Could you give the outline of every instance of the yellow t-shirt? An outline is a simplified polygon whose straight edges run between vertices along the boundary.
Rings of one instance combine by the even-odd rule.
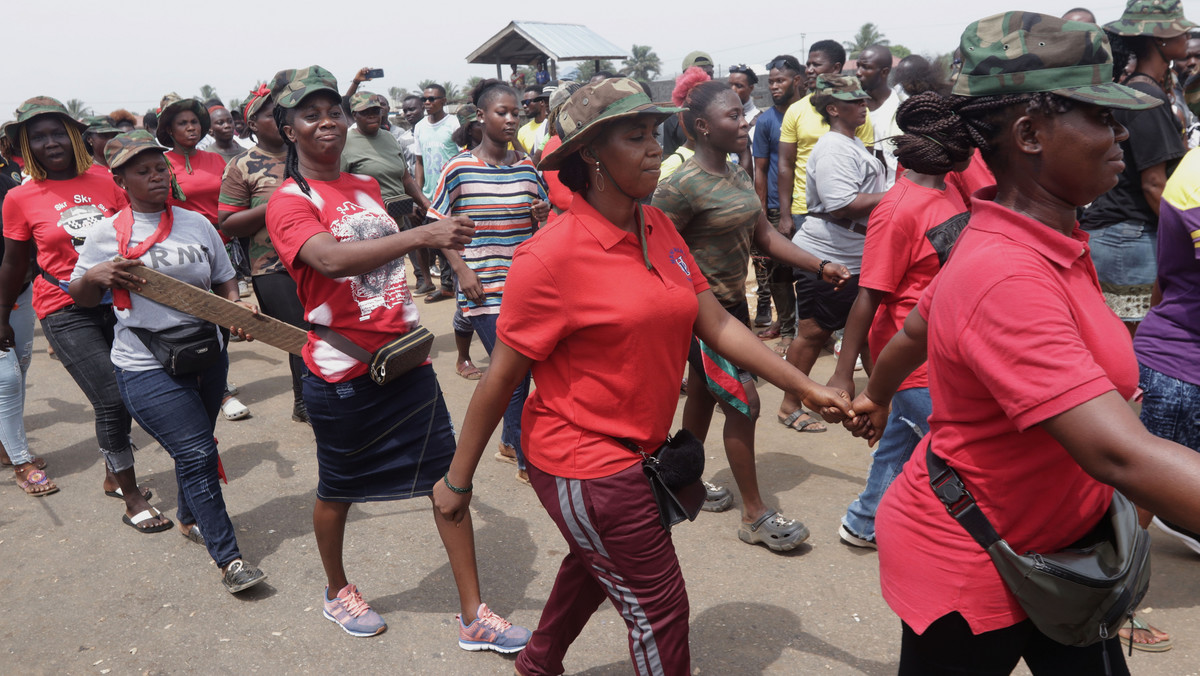
[[[807,214],[806,195],[807,178],[806,169],[808,159],[818,139],[830,130],[830,126],[810,103],[811,93],[791,105],[786,112],[781,123],[780,143],[796,143],[795,173],[791,214]],[[869,112],[866,122],[857,129],[855,135],[870,149],[874,143],[874,130]]]
[[[537,138],[537,132],[544,123],[538,123],[535,119],[531,119],[528,123],[520,128],[517,133],[517,139],[522,147],[529,153],[533,153],[536,149],[534,146]]]

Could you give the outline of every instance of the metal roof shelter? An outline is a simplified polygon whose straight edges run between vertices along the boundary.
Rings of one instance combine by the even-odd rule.
[[[513,21],[466,57],[468,62],[474,64],[497,64],[497,77],[504,78],[500,68],[504,64],[530,65],[543,56],[551,61],[551,75],[557,77],[555,64],[559,61],[578,60],[595,60],[598,64],[601,59],[624,59],[629,56],[626,51],[601,37],[583,25],[519,21]]]

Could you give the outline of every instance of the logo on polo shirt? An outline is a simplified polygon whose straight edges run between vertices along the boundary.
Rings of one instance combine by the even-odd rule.
[[[692,275],[687,260],[687,249],[675,248],[669,251],[668,255],[671,262],[678,266],[686,277],[691,281]]]

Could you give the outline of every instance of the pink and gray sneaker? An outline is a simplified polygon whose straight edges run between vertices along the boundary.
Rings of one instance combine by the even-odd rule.
[[[465,650],[474,651],[490,650],[500,653],[508,654],[518,652],[524,648],[531,636],[530,630],[520,626],[513,625],[489,609],[486,604],[480,604],[477,610],[477,619],[469,625],[463,626],[461,615],[455,615],[459,625],[459,647]]]
[[[356,637],[370,637],[383,633],[388,627],[379,614],[370,608],[354,585],[349,584],[340,590],[334,600],[329,600],[327,586],[323,595],[323,613],[324,617],[338,624],[346,633]]]

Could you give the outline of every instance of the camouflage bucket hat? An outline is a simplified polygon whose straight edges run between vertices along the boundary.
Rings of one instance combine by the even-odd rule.
[[[82,122],[86,125],[85,133],[104,134],[118,134],[122,133],[120,129],[116,127],[112,119],[106,116],[91,116],[83,118]]]
[[[1184,34],[1196,27],[1195,23],[1184,18],[1181,0],[1130,0],[1121,18],[1104,25],[1105,30],[1121,36],[1148,36],[1160,38],[1170,38]]]
[[[373,108],[377,108],[381,107],[377,95],[371,92],[363,91],[358,91],[350,98],[350,106],[351,112],[359,112]]]
[[[556,129],[563,142],[561,146],[541,158],[539,168],[543,170],[557,170],[566,158],[579,150],[598,134],[604,126],[616,120],[642,115],[652,115],[661,120],[684,109],[652,102],[637,83],[630,78],[618,77],[604,80],[596,84],[584,86],[570,96],[555,120]]]
[[[1042,14],[1014,11],[991,16],[970,24],[962,35],[960,46],[963,61],[960,74],[952,90],[952,94],[972,97],[1043,92],[1049,92],[1089,104],[1122,109],[1147,109],[1162,104],[1158,99],[1112,81],[1113,66],[1110,46],[1104,31],[1094,24],[1068,21]]]
[[[473,122],[477,121],[478,111],[476,105],[468,103],[460,106],[456,112],[456,116],[460,126],[465,126]]]
[[[573,94],[584,86],[582,83],[574,81],[563,81],[551,95],[548,102],[550,119],[556,118],[562,107],[570,98]]]
[[[153,151],[161,153],[166,153],[168,149],[157,142],[153,135],[145,130],[136,130],[131,132],[121,133],[109,141],[105,147],[104,156],[110,170],[118,169],[142,152]]]
[[[158,112],[158,126],[156,132],[157,140],[165,147],[174,147],[174,142],[170,134],[170,130],[174,117],[185,110],[193,112],[197,117],[200,123],[202,137],[207,134],[211,126],[209,113],[198,99],[191,98],[185,99],[173,92],[164,96],[161,100]]]
[[[833,75],[818,75],[814,95],[827,95],[839,100],[849,102],[867,99],[871,97],[862,89],[860,82],[856,76]]]
[[[5,132],[14,148],[16,148],[19,141],[20,129],[28,122],[39,115],[50,114],[59,115],[77,128],[82,133],[87,126],[71,117],[66,107],[56,99],[46,96],[38,96],[27,100],[20,105],[15,112],[16,119],[7,126]]]
[[[336,79],[329,71],[317,65],[313,65],[307,68],[283,70],[278,72],[273,79],[271,87],[272,97],[278,106],[285,108],[294,108],[307,96],[316,92],[326,90],[331,92],[340,99]]]

